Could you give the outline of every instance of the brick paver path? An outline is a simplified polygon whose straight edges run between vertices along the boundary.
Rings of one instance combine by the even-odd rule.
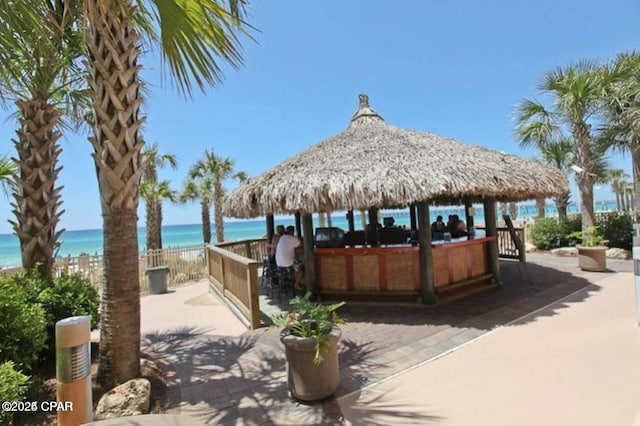
[[[168,377],[168,413],[188,414],[210,424],[291,425],[341,424],[341,413],[334,398],[338,398],[442,355],[469,341],[536,310],[618,271],[631,271],[631,261],[608,261],[611,271],[603,273],[588,273],[578,270],[576,258],[563,259],[545,255],[530,255],[527,269],[531,280],[526,280],[526,273],[513,262],[502,262],[502,287],[441,306],[419,306],[364,304],[346,304],[339,312],[349,322],[343,326],[343,336],[340,346],[341,385],[335,397],[321,403],[301,404],[289,398],[286,381],[286,362],[277,329],[267,328],[247,332],[238,337],[204,335],[189,327],[160,334],[147,334],[143,343],[146,351],[154,353]]]

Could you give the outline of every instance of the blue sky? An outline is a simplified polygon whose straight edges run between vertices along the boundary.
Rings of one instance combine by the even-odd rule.
[[[640,2],[629,0],[581,0],[518,2],[490,0],[479,2],[349,0],[345,1],[313,2],[260,0],[252,3],[249,20],[260,31],[253,34],[256,42],[244,41],[244,66],[237,71],[226,67],[223,85],[187,100],[172,90],[170,81],[161,82],[161,67],[152,54],[142,58],[148,93],[144,111],[148,117],[143,132],[147,141],[159,143],[162,151],[178,155],[178,170],[161,170],[161,177],[172,181],[179,190],[190,166],[209,148],[235,160],[237,169],[255,176],[297,152],[344,130],[357,106],[359,93],[368,93],[372,107],[394,126],[433,132],[463,141],[525,156],[533,156],[533,152],[520,149],[513,137],[514,108],[519,99],[541,97],[534,87],[544,72],[585,59],[605,61],[625,50],[640,49]],[[62,140],[64,169],[61,173],[65,213],[61,225],[67,229],[99,228],[102,224],[95,171],[86,136],[69,134]],[[199,205],[176,206],[168,204],[165,208],[165,224],[200,223]],[[11,141],[16,125],[12,119],[1,120],[0,154],[13,153]],[[0,203],[0,233],[12,232],[7,220],[11,213],[5,197]],[[612,157],[613,164],[630,172],[630,158]],[[596,189],[596,199],[611,198],[608,188]],[[140,210],[140,225],[144,224],[144,213]]]

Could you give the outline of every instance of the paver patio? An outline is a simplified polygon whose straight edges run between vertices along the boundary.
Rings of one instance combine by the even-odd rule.
[[[340,346],[341,384],[336,396],[321,403],[303,404],[291,400],[287,390],[284,352],[279,340],[279,330],[270,328],[243,332],[238,322],[214,296],[208,293],[205,281],[179,288],[174,293],[145,297],[143,301],[143,351],[153,353],[169,379],[167,399],[169,413],[189,415],[210,424],[290,425],[344,424],[338,400],[380,381],[444,354],[484,334],[533,312],[524,321],[533,321],[539,316],[554,316],[554,310],[540,310],[553,302],[620,271],[631,271],[631,261],[609,261],[610,272],[589,273],[578,270],[576,258],[566,259],[543,255],[530,255],[528,269],[531,282],[514,262],[502,262],[502,278],[504,285],[493,290],[440,306],[419,306],[367,304],[347,304],[339,312],[349,322],[343,326],[343,337]],[[588,298],[590,293],[582,292],[573,297]],[[178,307],[171,308],[170,297]],[[155,324],[145,320],[154,317]]]

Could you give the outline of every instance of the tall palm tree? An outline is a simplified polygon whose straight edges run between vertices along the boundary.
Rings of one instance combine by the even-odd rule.
[[[160,154],[158,144],[154,143],[145,147],[143,151],[143,166],[145,170],[143,176],[141,190],[141,195],[145,199],[146,219],[146,243],[147,249],[162,249],[162,236],[161,232],[162,222],[162,203],[165,198],[173,202],[176,198],[176,191],[171,190],[168,181],[158,182],[158,168],[162,167],[166,164],[170,165],[174,170],[177,166],[177,159],[175,155],[171,154]]]
[[[203,158],[195,163],[192,168],[190,174],[191,177],[209,182],[212,186],[211,193],[206,196],[210,196],[209,200],[213,199],[214,209],[214,220],[216,232],[216,238],[217,242],[224,242],[224,229],[222,203],[226,192],[224,185],[224,181],[230,178],[234,178],[240,181],[246,180],[246,174],[243,172],[234,172],[234,161],[227,157],[217,156],[213,150],[206,150]]]
[[[568,138],[563,138],[541,147],[541,155],[545,163],[559,169],[567,176],[571,174],[570,166],[575,163],[573,153],[573,144]],[[568,189],[566,192],[554,198],[559,219],[564,221],[567,217],[567,209],[570,198],[570,192]]]
[[[164,180],[162,181],[143,181],[140,186],[140,193],[146,202],[146,221],[147,243],[147,249],[162,249],[161,227],[162,221],[162,204],[164,200],[168,200],[174,203],[178,198],[177,191],[171,189],[169,181]]]
[[[546,201],[544,198],[540,198],[535,200],[535,206],[537,211],[537,215],[536,218],[539,219],[545,218],[546,214]]]
[[[82,52],[81,38],[77,26],[80,9],[75,2],[68,3],[34,0],[25,5],[20,2],[0,0],[0,88],[4,99],[11,99],[16,107],[19,126],[14,144],[17,154],[16,163],[18,167],[13,188],[15,203],[11,205],[16,219],[10,222],[20,242],[23,267],[28,270],[37,269],[42,276],[51,277],[55,253],[59,245],[58,239],[64,231],[57,228],[62,213],[61,187],[56,186],[60,170],[59,157],[62,150],[58,143],[62,123],[61,118],[64,111],[82,104],[79,89],[83,76],[76,62]],[[34,19],[38,20],[38,25],[33,24]]]
[[[622,190],[621,185],[622,180],[629,177],[627,173],[622,169],[613,169],[609,171],[608,177],[608,181],[611,185],[611,191],[615,194],[616,198],[616,210],[619,211],[621,210],[621,200]]]
[[[616,77],[609,82],[605,89],[604,100],[606,115],[606,123],[603,129],[603,141],[612,149],[624,153],[630,153],[632,162],[633,187],[635,193],[640,192],[640,99],[638,95],[640,91],[640,53],[634,51],[623,53],[617,56],[613,63],[603,68],[602,72]],[[640,222],[640,197],[634,197],[633,211],[636,223]]]
[[[89,139],[93,148],[102,208],[104,235],[104,278],[102,291],[101,314],[100,362],[97,381],[108,388],[140,375],[140,307],[138,273],[137,209],[139,200],[139,185],[144,169],[141,156],[143,142],[139,130],[144,120],[140,115],[142,101],[139,57],[142,52],[140,34],[136,25],[141,17],[146,16],[152,21],[142,29],[150,33],[156,28],[160,28],[160,37],[149,37],[149,42],[157,41],[179,89],[186,94],[192,93],[193,82],[202,90],[217,83],[221,77],[220,58],[236,68],[241,62],[239,35],[244,27],[242,17],[245,0],[153,0],[149,2],[129,0],[83,0],[84,38],[87,49],[86,65],[93,104],[93,136]]]
[[[596,145],[590,123],[600,111],[603,89],[611,79],[613,75],[601,71],[595,64],[588,62],[581,62],[575,65],[557,69],[544,75],[537,88],[553,99],[552,108],[548,109],[539,102],[524,100],[519,104],[518,130],[523,144],[536,143],[538,139],[546,143],[560,136],[564,128],[570,133],[576,164],[582,172],[575,174],[581,200],[582,228],[583,232],[595,224],[593,189],[598,170]]]
[[[185,203],[191,201],[199,201],[201,209],[201,219],[203,240],[205,244],[209,244],[211,241],[211,228],[210,209],[213,198],[212,186],[213,186],[211,181],[201,177],[192,169],[189,174],[189,178],[185,184],[184,188],[179,197],[180,202]]]

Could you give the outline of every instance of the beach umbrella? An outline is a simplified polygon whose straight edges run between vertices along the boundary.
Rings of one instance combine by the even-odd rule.
[[[558,196],[568,191],[568,180],[560,170],[523,158],[427,132],[403,129],[389,125],[369,104],[367,94],[359,96],[359,105],[346,130],[319,143],[289,158],[258,176],[248,180],[237,188],[226,198],[224,209],[227,216],[244,218],[275,214],[330,212],[340,210],[360,210],[372,208],[397,208],[420,202],[427,202],[443,205],[456,205],[465,202],[483,202],[488,196],[500,201],[517,201]]]

